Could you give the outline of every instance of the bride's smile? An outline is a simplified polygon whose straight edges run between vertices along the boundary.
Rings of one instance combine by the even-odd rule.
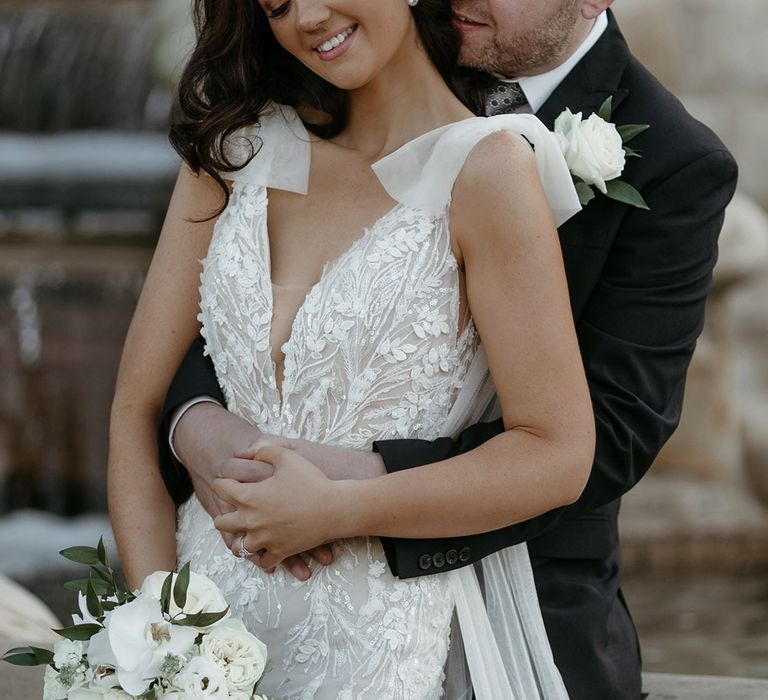
[[[275,39],[283,48],[315,73],[337,87],[347,90],[354,90],[368,84],[393,62],[403,63],[402,58],[417,53],[418,35],[407,0],[294,0],[277,5],[278,0],[261,0],[260,4],[267,17]]]

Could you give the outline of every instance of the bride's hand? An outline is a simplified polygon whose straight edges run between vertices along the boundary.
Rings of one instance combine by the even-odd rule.
[[[266,570],[273,568],[289,557],[337,539],[334,529],[341,494],[340,483],[329,480],[317,467],[294,451],[276,446],[265,446],[253,456],[260,461],[272,464],[275,470],[273,476],[259,483],[243,483],[230,479],[216,479],[213,484],[214,491],[219,498],[231,504],[236,510],[217,516],[214,522],[219,531],[235,535],[245,533],[244,537],[235,537],[232,548],[233,554],[239,554],[241,544],[250,552],[259,552],[259,565]]]

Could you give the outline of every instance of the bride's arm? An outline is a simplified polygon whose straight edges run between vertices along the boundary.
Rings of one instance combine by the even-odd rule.
[[[175,507],[163,484],[158,468],[156,434],[158,417],[171,379],[187,348],[199,331],[198,321],[200,259],[206,256],[214,222],[191,223],[211,216],[221,204],[222,194],[212,179],[206,176],[197,177],[184,165],[179,175],[166,218],[126,340],[121,360],[111,412],[108,475],[109,512],[127,582],[132,587],[138,586],[146,575],[158,569],[172,569],[175,565]]]
[[[590,474],[595,445],[593,412],[574,327],[558,236],[540,181],[530,146],[517,137],[498,132],[475,147],[455,185],[451,213],[452,234],[465,270],[467,294],[472,316],[483,343],[502,412],[505,431],[466,454],[442,462],[394,474],[366,483],[348,485],[353,498],[362,504],[350,514],[353,530],[397,537],[445,537],[486,532],[530,518],[577,500]]]
[[[469,303],[484,346],[504,418],[505,431],[469,453],[429,465],[368,480],[329,482],[314,472],[297,456],[269,449],[262,457],[279,455],[275,477],[255,486],[217,482],[217,491],[239,504],[239,513],[221,516],[216,525],[222,529],[247,526],[250,531],[246,544],[250,550],[266,548],[265,566],[300,544],[302,549],[327,539],[363,535],[402,537],[445,537],[485,532],[518,522],[577,500],[589,476],[594,450],[594,420],[571,313],[558,238],[530,148],[522,139],[497,133],[480,144],[470,156],[454,188],[451,216],[453,237],[465,269]],[[314,503],[300,502],[299,491],[313,492]],[[299,542],[304,517],[312,538]],[[284,502],[284,516],[277,513],[276,501]],[[314,478],[312,489],[300,484]],[[298,534],[291,542],[290,529]]]

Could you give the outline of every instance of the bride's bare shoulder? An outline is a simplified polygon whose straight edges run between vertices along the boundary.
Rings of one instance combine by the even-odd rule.
[[[533,235],[544,226],[548,229],[555,230],[539,174],[532,146],[524,137],[505,131],[497,131],[483,138],[470,152],[454,184],[451,205],[451,232],[457,246],[463,251],[469,246],[497,239]]]

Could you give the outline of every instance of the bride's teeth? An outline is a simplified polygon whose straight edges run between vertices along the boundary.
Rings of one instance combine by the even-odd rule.
[[[350,27],[345,31],[325,42],[315,49],[319,52],[327,52],[337,47],[353,32],[354,28]]]

